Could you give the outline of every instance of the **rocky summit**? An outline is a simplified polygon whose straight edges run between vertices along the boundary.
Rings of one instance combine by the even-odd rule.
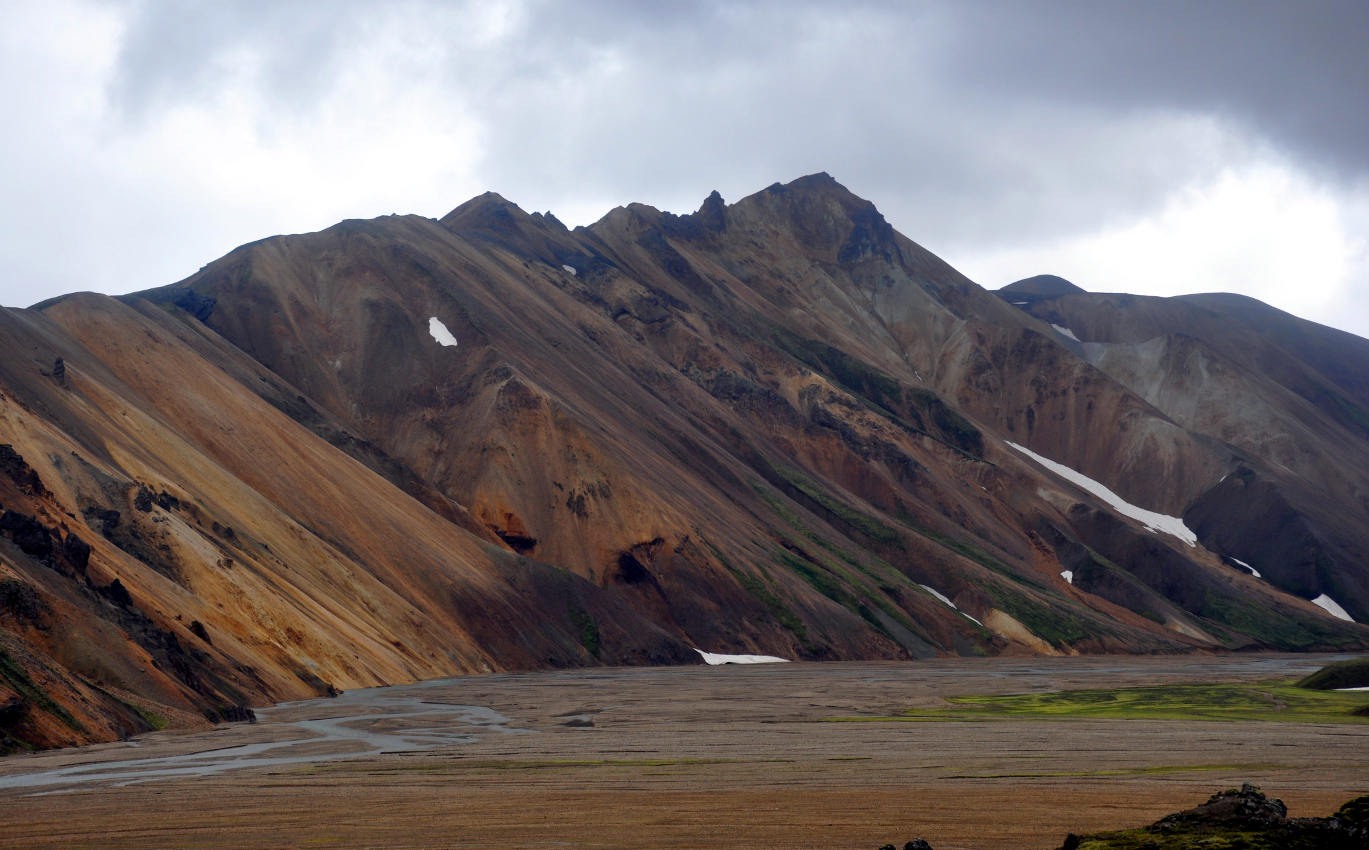
[[[439,218],[392,216],[246,244],[179,283],[118,298],[78,293],[0,315],[0,748],[104,741],[156,727],[245,717],[250,706],[368,686],[485,671],[600,665],[701,663],[744,654],[796,659],[908,659],[942,654],[1168,652],[1247,648],[1340,650],[1369,646],[1369,541],[1369,342],[1228,294],[1161,299],[1097,294],[1047,274],[989,293],[892,228],[875,207],[823,173],[772,186],[729,205],[716,192],[689,216],[631,204],[577,229],[488,193]]]

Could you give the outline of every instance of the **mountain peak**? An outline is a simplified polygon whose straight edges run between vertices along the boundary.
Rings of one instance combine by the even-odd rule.
[[[1022,295],[1031,295],[1050,298],[1059,297],[1066,295],[1086,293],[1084,289],[1061,277],[1049,274],[1041,274],[1016,281],[1001,288],[998,292]]]
[[[844,200],[853,200],[859,203],[869,203],[858,197],[829,174],[824,171],[799,177],[787,183],[773,183],[759,194],[781,195],[818,196],[835,197]]]
[[[719,192],[715,189],[709,194],[695,214],[701,226],[705,231],[720,232],[726,227],[726,204]]]
[[[458,206],[439,221],[449,229],[455,231],[492,229],[499,230],[528,220],[532,218],[517,205],[493,191],[487,191]]]

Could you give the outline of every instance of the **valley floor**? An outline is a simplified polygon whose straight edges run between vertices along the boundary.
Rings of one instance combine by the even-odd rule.
[[[1237,721],[1014,719],[833,722],[833,718],[869,718],[940,706],[947,696],[1216,681],[1249,682],[1296,677],[1328,663],[1327,656],[1243,655],[1236,656],[947,659],[906,663],[861,663],[589,670],[483,676],[347,693],[338,698],[283,705],[261,712],[261,721],[200,732],[150,734],[135,741],[0,759],[0,847],[392,847],[809,848],[867,850],[924,836],[936,850],[1058,847],[1065,834],[1142,825],[1246,780],[1285,800],[1292,815],[1325,815],[1369,787],[1369,725]]]

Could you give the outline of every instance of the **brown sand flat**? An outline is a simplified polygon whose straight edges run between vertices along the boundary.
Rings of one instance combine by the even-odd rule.
[[[951,695],[1192,681],[1242,681],[1297,675],[1325,664],[1324,657],[1247,655],[1173,658],[953,659],[909,663],[784,665],[596,670],[486,676],[367,691],[271,709],[257,725],[235,725],[208,732],[152,734],[135,742],[0,759],[1,847],[344,847],[865,848],[925,836],[936,849],[1056,848],[1066,833],[1139,825],[1198,802],[1218,789],[1250,780],[1287,802],[1293,814],[1322,815],[1369,788],[1369,726],[1151,721],[820,722],[826,717],[886,714]],[[147,782],[149,770],[176,771]]]

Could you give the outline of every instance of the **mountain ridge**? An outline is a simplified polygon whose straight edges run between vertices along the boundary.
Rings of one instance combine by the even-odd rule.
[[[1037,653],[1363,647],[1369,632],[1307,602],[1322,593],[1369,619],[1360,517],[1369,514],[1355,470],[1327,470],[1317,440],[1355,436],[1356,374],[1321,383],[1352,407],[1323,399],[1312,419],[1292,413],[1296,391],[1235,370],[1227,392],[1260,399],[1267,416],[1251,425],[1230,412],[1201,418],[1175,401],[1193,398],[1191,369],[1167,368],[1154,386],[1136,378],[1149,353],[1105,340],[1095,294],[1071,292],[1019,306],[981,288],[889,225],[874,205],[820,173],[725,203],[715,191],[687,216],[629,204],[575,230],[486,192],[437,219],[409,215],[346,221],[320,232],[249,242],[179,283],[122,297],[74,295],[3,313],[0,415],[22,467],[0,495],[16,529],[0,532],[0,632],[49,680],[102,688],[217,717],[248,705],[373,684],[495,669],[698,661],[691,648],[800,658],[913,658],[945,653]],[[1151,533],[1096,496],[1008,446],[1015,442],[1104,484],[1128,502],[1193,523],[1200,545]],[[83,643],[35,626],[34,604],[102,625],[115,649],[92,656]],[[55,744],[116,734],[51,730],[53,714],[28,698],[12,739]],[[1265,564],[1238,545],[1251,531],[1288,565]],[[60,549],[73,537],[91,549],[84,571],[66,565]],[[55,544],[37,556],[14,541],[42,537],[19,520],[28,516]],[[1342,344],[1309,335],[1301,365]],[[1305,463],[1281,472],[1274,449],[1299,452]],[[428,332],[435,318],[457,341],[444,346]],[[1230,439],[1224,421],[1269,439]],[[1260,508],[1230,519],[1247,491]],[[49,495],[24,490],[28,468]],[[1231,360],[1216,343],[1201,355]],[[1050,326],[1078,329],[1080,344]]]

